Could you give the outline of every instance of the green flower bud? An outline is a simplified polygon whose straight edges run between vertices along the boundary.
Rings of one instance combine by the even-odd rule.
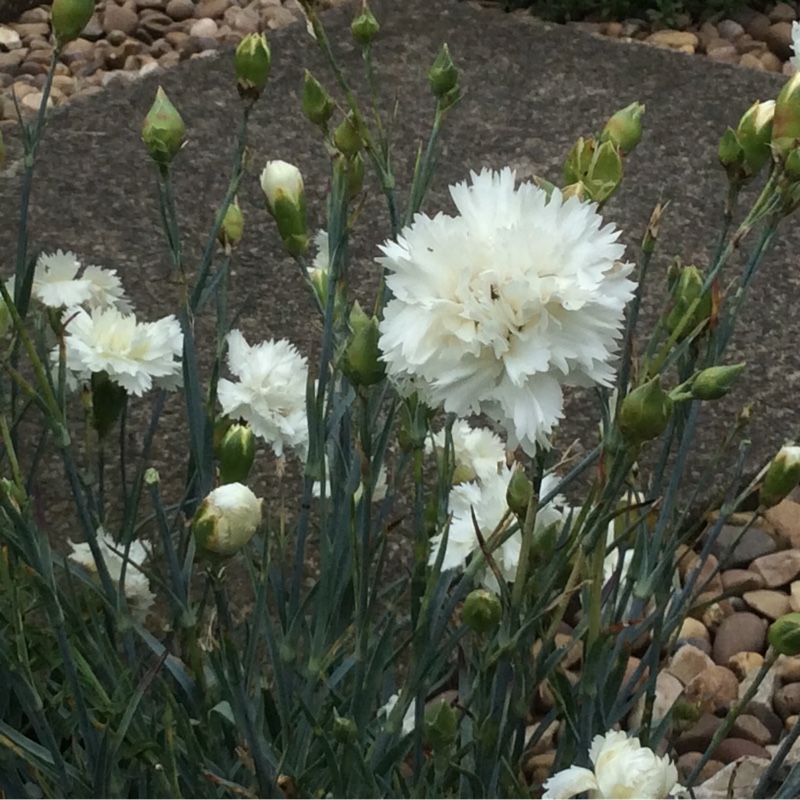
[[[618,149],[610,140],[600,144],[595,150],[589,170],[587,186],[592,200],[599,203],[603,202],[608,199],[618,187],[623,177],[623,169],[622,158]]]
[[[351,24],[351,32],[355,39],[361,46],[365,46],[369,44],[377,33],[380,27],[376,19],[365,2],[362,7],[362,11],[356,16]]]
[[[742,117],[736,131],[736,137],[742,150],[748,177],[755,176],[771,158],[771,151],[770,147],[775,109],[775,101],[755,102]]]
[[[609,141],[618,148],[622,155],[627,155],[638,145],[642,134],[642,117],[646,107],[636,101],[625,108],[618,111],[606,122],[600,137],[601,142]]]
[[[333,736],[336,741],[340,743],[346,743],[355,741],[357,739],[358,729],[354,720],[346,717],[340,717],[336,716],[334,720],[333,727]]]
[[[233,424],[228,429],[221,441],[219,449],[219,475],[221,484],[242,483],[247,479],[255,457],[256,446],[254,433],[248,425]]]
[[[331,97],[318,80],[312,76],[308,69],[305,72],[302,96],[302,110],[310,121],[324,130],[334,111],[334,103]]]
[[[218,240],[222,246],[227,249],[236,247],[242,238],[244,222],[243,215],[236,199],[227,207],[227,209],[218,233]]]
[[[697,326],[704,320],[708,319],[712,310],[712,299],[710,290],[701,296],[704,280],[701,272],[696,266],[687,266],[681,269],[673,289],[673,305],[666,319],[666,325],[671,335],[681,324],[694,301],[700,298],[699,303],[690,317],[683,324],[678,338],[678,342],[688,337]]]
[[[345,118],[335,130],[333,136],[333,140],[337,149],[346,156],[353,157],[358,153],[362,145],[362,141],[355,126],[353,117],[351,112]]]
[[[230,483],[213,490],[203,501],[193,518],[192,529],[199,552],[211,558],[223,558],[232,556],[248,543],[261,523],[262,515],[261,507],[262,501],[247,487],[239,483]]]
[[[498,594],[482,589],[476,589],[468,594],[463,604],[461,616],[465,624],[479,634],[487,633],[495,628],[499,623],[502,617],[502,604]]]
[[[714,366],[701,371],[696,378],[691,387],[692,396],[696,399],[703,400],[716,400],[726,395],[745,367],[745,362],[736,365],[728,366]]]
[[[759,504],[765,508],[769,508],[778,504],[800,483],[800,446],[793,446],[787,445],[782,447],[770,464],[765,475],[759,494]]]
[[[106,372],[91,373],[91,404],[93,425],[102,441],[110,432],[119,418],[127,401],[127,393],[125,389],[110,380]]]
[[[795,656],[800,655],[800,613],[790,613],[781,617],[771,624],[768,633],[768,641],[777,653],[786,656]]]
[[[266,36],[262,33],[248,35],[243,38],[236,49],[234,63],[238,91],[243,100],[253,103],[257,100],[266,84],[269,75],[271,64],[271,54]]]
[[[639,386],[626,396],[621,405],[618,419],[620,432],[629,443],[639,444],[657,437],[666,429],[672,412],[673,402],[667,393],[661,388],[659,375]]]
[[[565,161],[564,168],[564,186],[570,186],[582,182],[588,175],[595,149],[595,143],[592,138],[586,139],[580,136],[573,146]]]
[[[168,166],[183,145],[185,137],[185,125],[180,115],[160,86],[154,102],[145,118],[142,131],[142,138],[152,159],[162,167]]]
[[[447,748],[455,741],[458,731],[458,718],[455,710],[447,700],[442,699],[435,702],[425,711],[424,720],[424,738],[433,751],[439,751]]]
[[[265,197],[267,208],[275,220],[285,248],[293,256],[305,255],[308,250],[309,243],[307,234],[306,205],[302,175],[297,167],[286,162],[277,160],[268,162],[260,177],[261,187]]]
[[[51,26],[59,47],[79,37],[88,23],[94,12],[95,8],[95,0],[53,0],[51,12]]]
[[[378,383],[384,379],[385,375],[386,365],[381,359],[382,354],[378,345],[379,336],[378,319],[374,316],[370,317],[365,314],[356,301],[350,314],[349,321],[352,332],[347,345],[344,356],[343,370],[356,387],[368,387]]]
[[[721,138],[718,147],[718,157],[721,164],[728,174],[730,180],[741,180],[744,176],[743,166],[744,160],[744,152],[736,133],[733,129],[729,127]]]
[[[781,162],[795,146],[800,136],[800,72],[796,72],[784,86],[775,102],[772,130],[772,146],[773,156]]]
[[[431,91],[435,97],[442,98],[458,86],[458,71],[452,61],[447,44],[444,44],[441,49],[428,73],[428,77]]]
[[[511,479],[509,483],[506,495],[506,501],[510,510],[524,521],[533,489],[532,483],[526,476],[523,469],[518,468],[513,471]]]
[[[347,161],[348,193],[350,201],[359,194],[363,186],[365,171],[365,162],[359,152],[355,156]]]
[[[789,180],[795,182],[800,181],[800,148],[796,148],[789,153],[784,162],[784,174]]]

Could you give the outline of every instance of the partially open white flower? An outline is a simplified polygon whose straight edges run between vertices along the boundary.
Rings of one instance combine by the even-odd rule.
[[[88,301],[91,295],[91,288],[89,279],[77,277],[81,265],[74,253],[59,250],[54,254],[41,254],[36,262],[31,292],[32,296],[47,306],[54,308],[76,306]]]
[[[594,205],[572,197],[565,200],[557,189],[549,200],[545,191],[527,182],[515,188],[515,173],[508,169],[498,172],[472,173],[472,186],[465,183],[450,187],[458,217],[417,215],[398,239],[384,243],[379,261],[387,272],[387,285],[394,296],[385,309],[380,342],[390,377],[401,387],[415,388],[427,404],[462,416],[483,411],[507,428],[510,449],[520,445],[531,455],[538,446],[549,446],[548,437],[563,413],[562,385],[611,385],[615,373],[611,363],[623,325],[623,313],[635,285],[627,278],[634,266],[620,262],[625,248],[617,242],[619,231],[603,222]]]
[[[238,383],[222,378],[218,386],[218,397],[224,413],[232,419],[242,418],[249,423],[254,433],[271,445],[276,455],[282,457],[284,448],[293,448],[304,459],[308,444],[308,427],[306,411],[306,390],[308,374],[307,360],[288,340],[269,340],[254,346],[249,346],[240,330],[232,330],[228,336],[228,362],[231,372],[239,379]]]
[[[133,310],[133,306],[128,299],[116,270],[111,270],[91,265],[85,268],[81,277],[89,283],[89,296],[87,305],[90,309],[114,307],[122,313],[129,313]]]
[[[134,616],[141,621],[145,619],[155,600],[155,595],[151,592],[148,578],[140,568],[150,555],[141,541],[133,540],[128,553],[128,562],[125,573],[124,592],[126,597],[131,603]],[[125,548],[114,541],[113,537],[101,527],[97,531],[97,543],[110,577],[115,586],[119,585],[124,560]],[[68,539],[72,551],[67,557],[94,574],[99,572],[88,542],[75,543]]]
[[[220,486],[208,494],[196,512],[192,527],[199,548],[209,554],[225,557],[233,555],[248,543],[261,523],[262,517],[262,501],[245,485],[235,482]]]
[[[403,718],[401,732],[403,736],[408,735],[413,732],[415,725],[415,706],[412,702]],[[399,699],[399,694],[396,693],[391,695],[385,704],[378,710],[377,715],[388,717],[396,705]]]
[[[454,483],[468,482],[476,479],[483,480],[498,473],[498,468],[506,463],[506,452],[504,443],[497,435],[487,428],[472,428],[466,420],[457,419],[452,428],[452,437],[455,467]],[[432,441],[426,441],[426,451],[430,453],[434,448],[439,451],[445,450],[446,438],[445,431],[442,430],[432,436]]]
[[[183,334],[179,323],[173,315],[154,322],[140,323],[133,314],[125,315],[113,306],[88,312],[82,308],[71,308],[66,313],[66,365],[78,380],[88,380],[92,373],[106,372],[110,380],[138,396],[151,389],[154,383],[172,386],[180,379]]]
[[[450,492],[448,505],[451,518],[445,554],[442,563],[442,570],[462,568],[471,556],[483,558],[475,528],[475,519],[486,542],[493,535],[508,510],[507,495],[508,487],[516,466],[510,468],[504,464],[494,474],[488,474],[479,482],[475,481],[454,486]],[[514,582],[521,551],[521,533],[517,531],[491,552],[492,557],[505,581]],[[564,498],[558,494],[550,503],[539,508],[536,516],[535,529],[539,531],[565,520]],[[481,582],[489,590],[499,593],[499,586],[493,572],[487,567],[481,573]],[[431,550],[428,563],[432,566],[438,557],[443,540],[443,534],[438,534],[431,539]],[[557,486],[559,479],[554,475],[547,475],[541,482],[540,494],[544,496]],[[504,524],[505,530],[515,522],[514,515],[509,515]]]
[[[573,797],[583,792],[589,792],[592,798],[668,798],[680,795],[685,790],[678,782],[677,768],[668,756],[658,757],[650,748],[642,747],[638,738],[627,736],[625,732],[610,731],[594,738],[589,754],[594,770],[573,766],[554,774],[544,785],[545,791],[542,798],[556,800]]]

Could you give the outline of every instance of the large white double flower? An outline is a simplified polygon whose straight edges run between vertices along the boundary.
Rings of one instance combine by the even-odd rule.
[[[612,384],[615,371],[611,363],[622,329],[624,308],[635,288],[629,276],[634,266],[621,262],[625,248],[617,242],[619,230],[604,224],[594,204],[564,198],[556,189],[549,200],[545,191],[527,182],[515,188],[515,173],[507,168],[498,173],[486,170],[450,190],[459,215],[416,216],[397,241],[384,243],[382,263],[393,298],[385,309],[380,341],[389,374],[406,394],[416,390],[425,402],[462,416],[483,411],[506,428],[511,449],[520,444],[529,455],[539,446],[549,446],[549,434],[563,414],[562,385]]]
[[[252,347],[248,344],[240,330],[234,329],[227,336],[229,368],[239,381],[220,379],[218,386],[218,397],[224,413],[233,419],[242,418],[248,422],[254,433],[271,445],[276,456],[281,457],[285,448],[293,448],[302,460],[306,457],[308,445],[308,423],[306,413],[306,393],[308,374],[307,360],[288,340],[268,340]]]
[[[650,748],[642,747],[638,738],[629,738],[625,732],[610,731],[603,735],[598,735],[593,740],[589,754],[594,769],[573,766],[559,772],[545,782],[543,798],[547,800],[557,800],[573,797],[587,791],[591,798],[667,798],[681,795],[685,790],[678,782],[678,770],[668,756],[658,757]]]

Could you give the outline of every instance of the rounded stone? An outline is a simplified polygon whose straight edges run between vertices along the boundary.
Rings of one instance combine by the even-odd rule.
[[[800,714],[800,683],[789,683],[778,689],[773,698],[773,707],[777,714],[784,720],[788,717],[795,714]]]
[[[192,17],[195,15],[196,6],[193,0],[169,0],[166,6],[166,12],[169,17],[176,21],[183,21]]]
[[[139,22],[138,16],[132,5],[128,4],[122,6],[118,6],[112,3],[108,3],[103,14],[102,28],[107,34],[115,30],[119,30],[128,35],[133,34],[137,29]]]
[[[215,19],[222,18],[225,12],[231,5],[230,0],[203,0],[196,9],[195,16],[199,18],[208,18]]]
[[[706,654],[696,647],[689,645],[684,645],[673,656],[666,670],[679,680],[684,686],[691,682],[697,675],[710,667],[714,666],[714,661]]]
[[[712,758],[720,761],[726,764],[731,763],[744,756],[750,756],[769,759],[771,755],[764,747],[746,739],[730,737],[724,740],[712,753]]]
[[[702,752],[693,751],[682,754],[677,760],[676,765],[678,771],[679,781],[685,783],[703,757]],[[698,782],[702,782],[712,777],[725,766],[722,762],[713,759],[709,759],[701,770],[698,776]]]
[[[707,56],[712,60],[724,63],[738,63],[739,56],[734,44],[728,44],[727,45],[715,47],[707,51]]]
[[[721,709],[725,709],[738,699],[739,683],[732,671],[725,667],[716,665],[701,672],[686,685],[684,692],[684,697],[686,701],[706,712],[715,712]]]
[[[800,550],[787,550],[757,558],[749,567],[764,579],[765,588],[773,589],[788,585],[800,574]]]
[[[791,22],[797,19],[796,11],[792,6],[784,2],[779,2],[769,11],[768,16],[771,23],[785,22]]]
[[[748,674],[756,670],[760,669],[764,661],[764,657],[759,653],[743,651],[731,656],[727,665],[740,681],[744,680]]]
[[[768,32],[771,25],[769,18],[765,15],[761,13],[756,12],[745,22],[744,26],[746,33],[758,40],[765,41]]]
[[[746,714],[739,715],[733,725],[730,732],[730,737],[746,739],[764,747],[773,742],[772,734],[760,720],[754,716]]]
[[[741,567],[745,568],[757,558],[775,553],[777,546],[774,539],[767,533],[757,528],[751,528],[742,533],[742,529],[738,526],[725,524],[714,542],[711,549],[720,561],[721,565],[726,569]],[[741,45],[738,41],[734,46],[737,53],[742,53]],[[716,46],[731,47],[730,42],[724,42]],[[753,42],[756,47],[764,47],[764,43],[757,43]],[[716,49],[712,43],[708,50]]]
[[[722,38],[732,41],[736,39],[745,33],[744,27],[740,24],[730,19],[724,19],[717,23],[717,30]]]
[[[770,26],[764,37],[764,39],[773,53],[784,61],[789,59],[792,55],[792,23],[783,21],[775,23]]]
[[[721,575],[721,579],[724,591],[727,595],[740,596],[746,592],[761,589],[765,586],[763,578],[751,570],[741,569],[732,569],[724,571]]]
[[[212,38],[218,33],[218,27],[215,21],[209,18],[203,18],[197,20],[191,27],[189,31],[189,36],[197,39],[204,38]]]
[[[766,640],[767,622],[756,614],[749,612],[738,612],[725,619],[717,629],[712,651],[712,656],[715,663],[719,665],[726,665],[731,657],[737,653],[745,651],[750,652],[763,653],[766,646]]]

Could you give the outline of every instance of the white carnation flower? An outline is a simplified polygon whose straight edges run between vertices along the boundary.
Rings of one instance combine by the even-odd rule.
[[[138,397],[153,387],[153,382],[173,386],[180,375],[183,335],[179,322],[173,315],[154,322],[140,323],[133,314],[126,315],[113,307],[88,311],[81,308],[68,309],[66,316],[66,365],[78,380],[88,380],[92,373],[106,372],[111,380]]]
[[[304,460],[308,444],[308,427],[306,411],[306,390],[308,374],[307,359],[301,355],[295,346],[286,340],[270,340],[251,347],[239,330],[232,330],[228,336],[228,363],[231,371],[240,381],[221,379],[218,386],[218,397],[224,413],[233,419],[242,418],[248,422],[256,435],[262,437],[280,458],[287,447],[296,450],[300,458]]]
[[[59,250],[54,254],[41,254],[36,263],[31,292],[32,296],[48,307],[57,308],[81,305],[91,298],[91,284],[87,278],[76,278],[81,265],[74,253]]]
[[[497,474],[499,466],[505,465],[506,459],[505,446],[500,437],[487,428],[472,428],[466,420],[457,419],[452,428],[452,437],[455,469],[454,482],[459,483],[477,479],[482,480]],[[435,449],[443,452],[446,442],[445,430],[442,430],[432,436],[432,441],[426,441],[426,451],[430,453]]]
[[[502,465],[499,470],[478,482],[462,483],[453,487],[449,496],[448,506],[451,517],[445,554],[442,563],[442,570],[463,568],[468,558],[474,554],[480,554],[480,545],[475,530],[476,520],[485,542],[489,540],[508,510],[506,497],[509,484],[516,468]],[[521,532],[517,531],[505,540],[491,555],[504,580],[514,582],[521,551]],[[553,524],[562,523],[566,518],[563,496],[557,495],[552,501],[537,510],[535,529],[541,531]],[[493,572],[488,567],[482,571],[481,580],[484,586],[491,591],[499,592],[499,587]],[[443,540],[443,534],[438,534],[431,539],[431,551],[428,564],[432,565],[436,562]],[[540,495],[545,496],[557,486],[559,479],[554,475],[548,475],[541,480]],[[504,524],[509,527],[516,520],[510,515]]]
[[[150,555],[141,541],[135,540],[131,544],[128,554],[128,562],[125,572],[124,594],[132,604],[134,615],[143,622],[155,600],[155,596],[150,589],[149,579],[140,568]],[[117,543],[101,526],[97,531],[97,543],[110,577],[114,584],[118,588],[124,561],[125,548]],[[88,542],[75,543],[68,539],[72,551],[67,558],[84,567],[88,571],[96,574],[98,570]]]
[[[624,732],[610,731],[594,738],[589,754],[594,770],[573,766],[554,774],[544,785],[544,800],[558,800],[562,798],[571,798],[583,792],[590,792],[593,798],[665,798],[677,796],[686,791],[678,782],[678,770],[668,756],[658,757],[650,748],[642,747],[638,738],[629,738]]]
[[[89,282],[89,296],[87,304],[90,309],[114,307],[121,312],[129,313],[134,309],[126,295],[120,279],[116,270],[111,270],[89,265],[83,270],[82,278]]]
[[[529,455],[539,446],[549,446],[548,436],[563,414],[562,385],[613,384],[614,373],[611,362],[622,330],[624,306],[632,296],[634,285],[628,278],[634,266],[620,262],[625,248],[617,242],[619,231],[604,223],[594,204],[564,198],[556,189],[549,202],[545,191],[526,181],[515,189],[515,174],[508,168],[498,173],[486,170],[472,176],[472,185],[463,183],[450,188],[459,213],[458,217],[417,215],[396,242],[385,242],[379,261],[387,271],[387,285],[394,296],[385,309],[380,342],[390,376],[400,387],[415,388],[426,403],[463,416],[483,411],[507,428],[510,449],[520,444]]]

